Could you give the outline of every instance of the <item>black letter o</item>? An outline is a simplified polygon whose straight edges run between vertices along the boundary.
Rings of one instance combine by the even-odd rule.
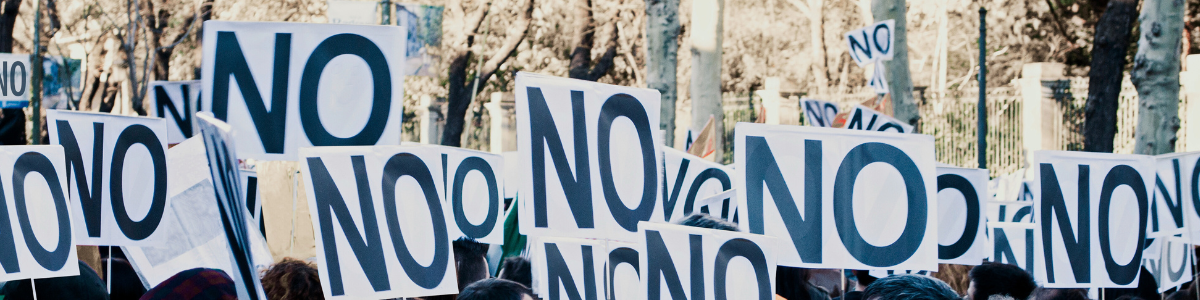
[[[118,226],[127,237],[133,240],[141,240],[147,238],[156,230],[162,219],[165,207],[167,186],[165,154],[161,143],[151,129],[143,125],[136,124],[128,127],[119,135],[114,148],[111,169],[110,192],[114,214]],[[127,212],[123,196],[123,164],[129,148],[135,144],[141,144],[146,147],[150,155],[155,174],[150,208],[146,216],[140,221],[133,221]]]
[[[375,145],[382,135],[388,119],[390,111],[392,88],[391,77],[386,58],[381,50],[370,39],[354,34],[338,34],[324,40],[314,49],[305,66],[301,75],[299,97],[299,110],[302,127],[314,146],[363,145]],[[329,133],[322,124],[318,114],[317,100],[320,77],[326,65],[336,57],[341,55],[354,55],[363,59],[370,68],[373,82],[373,98],[371,112],[363,129],[357,134],[348,138],[336,137]]]
[[[918,241],[924,238],[928,214],[928,201],[924,185],[919,170],[913,161],[898,148],[884,143],[873,142],[862,144],[850,150],[843,160],[836,175],[833,194],[835,224],[841,240],[851,255],[864,264],[875,267],[889,267],[904,262],[916,252],[921,244],[901,241]],[[899,238],[893,244],[882,247],[872,245],[864,240],[855,225],[853,210],[853,190],[856,178],[860,171],[868,165],[877,162],[889,164],[901,174],[906,187],[908,210],[907,222]]]

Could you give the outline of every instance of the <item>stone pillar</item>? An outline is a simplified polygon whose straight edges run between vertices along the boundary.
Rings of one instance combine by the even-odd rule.
[[[517,150],[515,115],[515,96],[511,94],[507,94],[498,92],[493,92],[491,96],[491,101],[484,104],[488,111],[490,119],[490,152],[500,154],[506,152]]]
[[[1033,150],[1055,150],[1059,147],[1056,143],[1057,132],[1053,132],[1055,128],[1053,122],[1059,119],[1054,116],[1059,113],[1057,105],[1053,99],[1045,96],[1043,81],[1058,80],[1062,78],[1064,65],[1060,63],[1032,63],[1024,65],[1019,83],[1022,100],[1022,120],[1023,134],[1022,139],[1027,163]]]
[[[1186,71],[1180,73],[1180,79],[1182,87],[1182,95],[1187,101],[1184,110],[1186,115],[1180,117],[1184,123],[1185,136],[1183,141],[1185,144],[1185,151],[1200,151],[1200,54],[1196,55],[1188,55],[1187,60]]]
[[[721,92],[723,17],[724,0],[694,0],[692,3],[691,20],[695,20],[689,28],[692,46],[690,50],[692,54],[691,81],[689,86],[692,115],[692,128],[694,132],[703,128],[711,116],[713,120],[716,133],[714,141],[716,162],[723,163],[724,125],[723,96]]]
[[[420,142],[426,144],[440,144],[441,140],[444,123],[444,115],[442,111],[443,106],[441,102],[428,95],[422,95],[420,99],[417,113],[420,120]]]
[[[766,124],[787,125],[799,125],[799,116],[800,112],[799,99],[795,97],[785,98],[782,96],[780,91],[781,83],[780,79],[776,77],[765,78],[764,90],[755,91],[755,94],[762,99],[762,104],[765,110]]]

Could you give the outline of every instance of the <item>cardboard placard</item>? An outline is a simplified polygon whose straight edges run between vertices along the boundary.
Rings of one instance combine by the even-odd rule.
[[[987,169],[977,169],[938,167],[937,172],[939,241],[939,262],[948,264],[979,265],[988,255],[986,240],[987,233],[986,220],[983,212],[989,174]]]
[[[938,203],[933,137],[925,135],[900,134],[808,127],[738,123],[735,132],[735,168],[742,179],[736,181],[742,230],[780,238],[782,246],[778,249],[780,265],[810,268],[882,269],[907,270],[937,270],[938,245],[937,218]]]
[[[61,146],[6,146],[0,148],[0,200],[0,252],[0,281],[11,281],[24,279],[74,276],[79,274],[76,249],[77,239],[73,237],[72,211],[69,207],[65,161]]]
[[[200,267],[218,269],[232,275],[236,269],[231,261],[228,243],[223,231],[222,222],[208,165],[203,138],[196,136],[167,150],[168,172],[168,193],[172,203],[167,209],[167,214],[174,217],[164,219],[162,227],[166,235],[172,237],[170,242],[162,245],[145,247],[127,246],[122,248],[131,263],[147,286],[155,286],[182,271]],[[265,269],[274,262],[263,237],[250,234],[254,269]]]
[[[1150,224],[1147,229],[1149,233],[1160,233],[1167,235],[1186,233],[1185,237],[1190,237],[1190,244],[1200,240],[1200,211],[1196,211],[1196,206],[1200,199],[1200,164],[1196,164],[1200,157],[1200,152],[1190,152],[1188,153],[1175,153],[1156,156],[1156,175],[1152,185],[1152,195],[1153,201],[1150,207]]]
[[[521,201],[527,202],[520,218],[532,218],[531,226],[521,232],[526,235],[599,238],[633,242],[637,237],[637,224],[642,221],[663,220],[663,210],[658,209],[662,160],[662,143],[657,132],[659,121],[660,94],[657,90],[614,86],[587,81],[546,76],[530,73],[517,73],[516,85],[517,136],[521,162]]]
[[[641,276],[646,285],[646,299],[755,299],[766,300],[775,299],[776,254],[774,245],[778,240],[769,236],[665,224],[642,223],[642,229],[644,238],[642,251],[639,255]]]
[[[262,285],[254,265],[253,239],[251,233],[254,227],[247,215],[238,168],[237,154],[231,125],[214,118],[210,112],[198,112],[197,115],[204,144],[216,202],[226,240],[233,272],[229,274],[234,281],[240,299],[265,299],[266,295],[263,291]]]
[[[191,81],[153,81],[149,83],[149,91],[147,95],[152,108],[148,111],[149,116],[167,119],[168,126],[168,133],[167,144],[177,144],[197,134],[195,112],[203,110],[200,106],[200,97],[201,83],[198,79]]]
[[[455,262],[450,242],[457,237],[456,215],[462,215],[472,230],[463,230],[468,236],[491,235],[500,230],[499,182],[473,183],[489,197],[472,197],[477,202],[457,204],[443,201],[447,186],[453,190],[459,174],[489,173],[487,168],[503,163],[465,154],[466,150],[437,146],[315,147],[301,150],[301,166],[316,237],[317,255],[322,287],[326,297],[351,299],[370,298],[420,297],[458,293]],[[480,222],[479,213],[468,213],[459,209],[467,206],[486,209],[485,221]],[[471,150],[469,154],[483,155]],[[457,166],[447,165],[453,161]]]
[[[1037,169],[1032,189],[1040,191],[1033,204],[1035,220],[1038,227],[1035,231],[1035,278],[1041,279],[1046,287],[1063,288],[1093,288],[1132,287],[1137,286],[1147,225],[1155,167],[1154,158],[1149,156],[1100,153],[1055,151],[1035,151],[1033,155],[1033,166]]]
[[[533,274],[533,291],[542,299],[550,300],[601,299],[606,299],[604,285],[606,257],[608,253],[606,244],[602,241],[566,238],[541,237],[531,239],[531,266]]]
[[[999,222],[989,222],[988,227],[991,232],[989,236],[989,244],[991,247],[989,261],[1016,265],[1021,268],[1032,274],[1034,273],[1034,258],[1036,257],[1034,245],[1034,232],[1036,228],[1035,224],[1027,223]]]
[[[804,116],[808,126],[821,127],[833,127],[834,120],[840,111],[840,109],[837,104],[831,102],[818,100],[814,99],[804,98],[801,101],[801,106],[804,111]]]
[[[848,117],[844,128],[848,129],[859,130],[888,132],[909,133],[914,133],[914,127],[899,120],[887,115],[861,105],[856,104],[851,110]]]
[[[400,143],[405,55],[405,30],[401,27],[389,26],[338,25],[295,23],[207,21],[204,26],[202,74],[202,100],[216,118],[227,122],[238,131],[236,138],[242,158],[261,160],[296,160],[299,148],[311,146],[396,145]]]
[[[47,123],[51,143],[61,145],[66,156],[67,182],[73,212],[76,216],[75,235],[79,245],[135,245],[144,246],[164,244],[169,237],[157,231],[164,219],[171,216],[164,214],[170,204],[167,195],[168,180],[166,154],[167,122],[160,118],[134,117],[109,114],[54,110],[47,110]]]
[[[702,212],[722,218],[728,218],[733,211],[731,206],[736,206],[736,197],[733,195],[720,199],[721,203],[714,208],[705,207],[701,209],[704,204],[699,201],[733,188],[732,177],[733,171],[727,167],[675,149],[664,147],[663,152],[664,164],[662,198],[663,211],[665,220],[674,221],[683,219],[695,212]]]
[[[1171,236],[1155,238],[1146,249],[1147,254],[1144,258],[1143,265],[1155,279],[1158,284],[1158,291],[1162,293],[1191,281],[1193,277],[1194,252],[1193,247],[1185,238]],[[1152,258],[1150,253],[1156,253]]]
[[[22,54],[0,53],[0,108],[23,108],[29,105],[31,81],[32,67],[29,54]]]
[[[853,30],[845,34],[851,56],[860,67],[876,61],[886,60],[890,60],[894,57],[895,47],[893,47],[895,39],[894,32],[894,20],[885,20],[866,27]]]

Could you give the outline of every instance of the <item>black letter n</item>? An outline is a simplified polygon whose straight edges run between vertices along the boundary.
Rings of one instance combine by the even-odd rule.
[[[266,108],[264,101],[247,63],[245,56],[234,32],[221,31],[217,33],[213,79],[212,104],[212,112],[216,118],[227,121],[230,83],[231,76],[236,81],[265,151],[269,153],[283,153],[285,133],[287,104],[287,85],[289,69],[291,33],[277,33],[275,47],[270,110]]]
[[[749,223],[751,233],[764,234],[764,184],[770,192],[776,206],[798,254],[802,261],[812,263],[821,263],[823,258],[820,240],[822,235],[821,201],[822,163],[822,141],[805,140],[804,214],[802,218],[771,149],[763,137],[747,136],[745,143],[747,160],[745,174]]]
[[[335,215],[352,250],[373,289],[377,291],[391,290],[383,254],[383,250],[368,182],[363,156],[352,156],[351,159],[356,179],[365,237],[360,234],[340,193],[329,172],[320,158],[311,157],[307,159],[312,180],[317,213],[320,221],[319,228],[325,251],[326,262],[329,272],[331,295],[337,296],[345,294],[341,274],[331,216],[331,212]]]
[[[529,100],[534,193],[533,198],[535,213],[535,227],[548,228],[545,154],[547,146],[564,193],[578,228],[594,228],[590,180],[589,156],[587,145],[583,91],[572,91],[571,93],[576,174],[572,176],[564,148],[552,115],[540,88],[528,87],[527,91]]]
[[[1053,266],[1048,264],[1054,261],[1053,252],[1052,217],[1057,217],[1057,224],[1064,240],[1064,246],[1077,283],[1090,283],[1090,236],[1089,191],[1089,167],[1085,165],[1079,165],[1078,185],[1078,239],[1070,221],[1061,187],[1059,186],[1057,176],[1051,164],[1043,163],[1040,166],[1042,193],[1042,199],[1040,207],[1041,218],[1040,223],[1045,260],[1049,266],[1046,269],[1048,282],[1052,283],[1056,281]]]

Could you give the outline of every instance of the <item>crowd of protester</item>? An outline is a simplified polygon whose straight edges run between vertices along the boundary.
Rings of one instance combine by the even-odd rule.
[[[956,291],[947,283],[934,277],[922,275],[899,275],[877,278],[862,270],[844,271],[845,278],[838,282],[820,278],[828,274],[840,275],[841,270],[816,270],[781,266],[777,268],[775,299],[780,300],[986,300],[1089,300],[1088,289],[1059,289],[1039,287],[1031,275],[1015,265],[985,262],[966,273],[970,283],[965,291]],[[150,289],[145,289],[137,272],[118,250],[103,258],[105,265],[111,264],[111,287],[94,268],[81,261],[79,276],[39,279],[33,284],[28,280],[10,281],[0,285],[0,300],[34,299],[34,288],[39,299],[109,299],[113,300],[154,299],[238,299],[234,281],[225,272],[216,269],[198,268],[180,272]],[[461,238],[453,243],[460,294],[406,299],[402,300],[539,300],[530,288],[532,283],[531,262],[522,256],[513,256],[503,259],[493,278],[486,259],[489,246]],[[259,275],[268,300],[322,299],[323,295],[317,268],[313,263],[286,257]],[[1130,289],[1106,289],[1101,298],[1107,300],[1198,299],[1195,285],[1187,284],[1159,295],[1154,278],[1143,269],[1138,287]],[[682,225],[737,232],[737,225],[705,214],[694,214],[677,223]]]

